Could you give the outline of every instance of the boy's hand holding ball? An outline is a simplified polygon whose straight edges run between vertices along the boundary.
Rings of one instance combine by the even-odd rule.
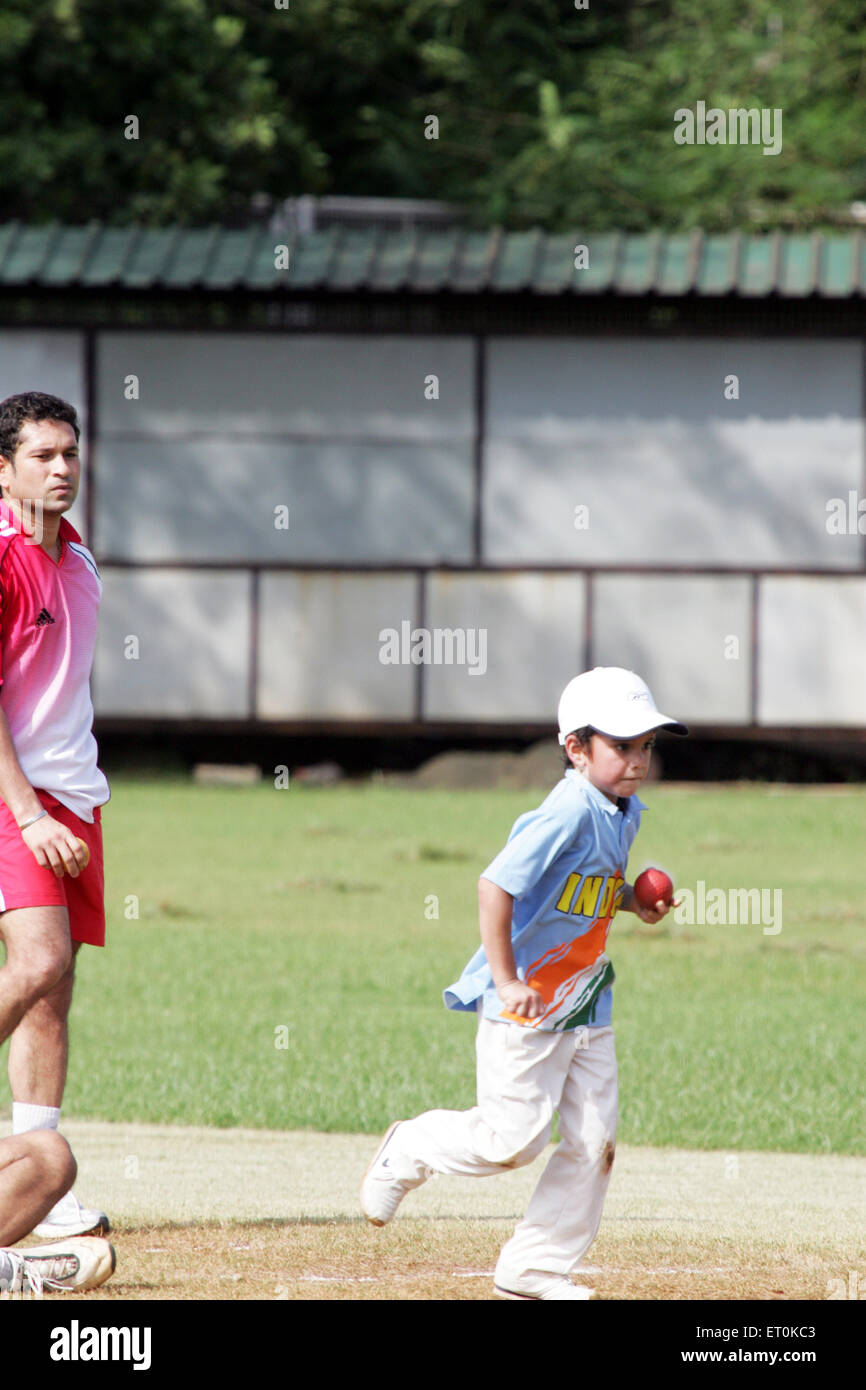
[[[659,868],[652,867],[645,870],[638,876],[633,886],[633,910],[646,923],[655,923],[665,915],[671,906],[677,906],[678,902],[674,898],[674,885],[669,876]]]

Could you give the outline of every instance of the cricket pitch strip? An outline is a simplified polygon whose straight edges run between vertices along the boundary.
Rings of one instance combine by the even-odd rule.
[[[359,1213],[357,1188],[378,1141],[376,1136],[150,1126],[68,1121],[62,1126],[80,1164],[76,1190],[84,1203],[101,1206],[111,1215],[118,1267],[111,1281],[81,1300],[492,1300],[492,1274],[498,1251],[522,1215],[547,1154],[527,1168],[486,1179],[435,1178],[407,1197],[392,1225],[377,1231]],[[595,1287],[600,1299],[703,1300],[852,1298],[866,1292],[866,1158],[774,1153],[669,1150],[619,1146],[601,1228],[577,1280]]]

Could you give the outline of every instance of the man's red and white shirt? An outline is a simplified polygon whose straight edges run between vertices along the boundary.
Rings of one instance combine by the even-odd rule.
[[[48,792],[83,820],[93,823],[94,809],[108,801],[110,794],[106,778],[97,765],[97,747],[92,731],[94,714],[90,686],[102,586],[95,560],[74,528],[63,517],[60,522],[61,555],[56,563],[25,529],[7,503],[0,499],[0,706],[7,717],[17,759],[30,785]]]

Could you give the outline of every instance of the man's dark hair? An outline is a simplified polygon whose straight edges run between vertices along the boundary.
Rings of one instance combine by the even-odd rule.
[[[592,737],[597,731],[590,726],[585,726],[570,732],[572,732],[577,739],[582,748],[586,748],[590,745]],[[564,769],[567,770],[574,766],[565,747],[561,748]]]
[[[0,453],[11,462],[17,449],[22,425],[29,422],[37,422],[45,420],[58,421],[69,424],[74,429],[76,440],[80,439],[80,428],[76,410],[71,404],[55,396],[37,392],[29,392],[5,398],[0,404]]]

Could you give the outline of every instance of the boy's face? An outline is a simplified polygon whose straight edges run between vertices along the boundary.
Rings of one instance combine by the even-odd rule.
[[[594,733],[587,746],[582,746],[574,735],[567,735],[565,747],[572,762],[602,794],[615,803],[619,797],[627,797],[636,792],[648,773],[655,736],[654,730],[631,740],[618,739],[599,733]]]

